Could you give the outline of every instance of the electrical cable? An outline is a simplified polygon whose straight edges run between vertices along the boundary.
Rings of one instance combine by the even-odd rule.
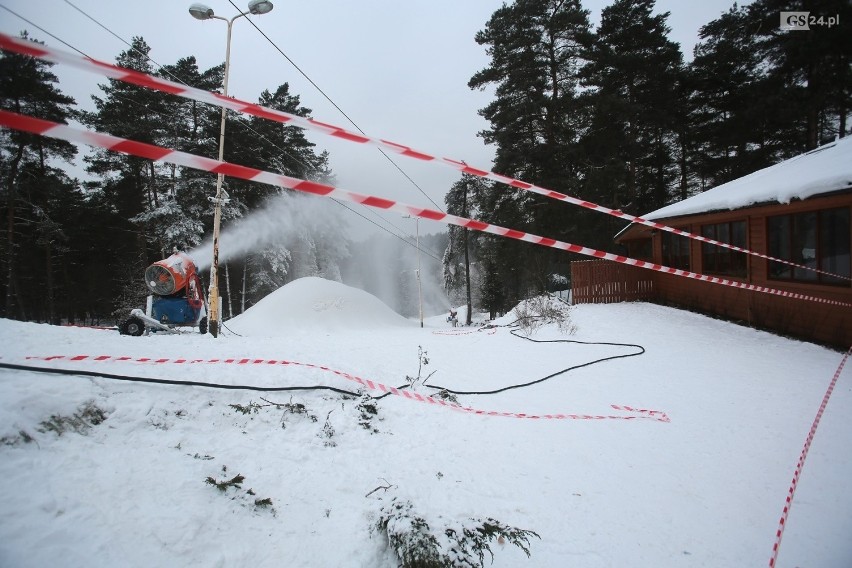
[[[497,389],[484,391],[460,391],[436,385],[424,385],[426,387],[456,395],[492,395],[515,389],[523,388],[543,382],[574,370],[590,366],[607,361],[638,356],[645,353],[645,349],[640,345],[609,342],[590,342],[566,339],[540,340],[518,334],[516,329],[510,329],[510,333],[516,337],[536,343],[568,343],[586,345],[601,345],[621,347],[632,347],[638,349],[637,352],[606,357],[566,368],[550,374],[541,378]],[[482,327],[480,330],[492,329],[496,327],[511,327],[517,325],[517,321],[508,324]]]
[[[516,337],[537,343],[571,343],[585,345],[602,345],[620,347],[631,347],[638,348],[637,352],[601,358],[588,362],[563,369],[541,378],[488,391],[460,391],[437,385],[429,385],[424,383],[423,386],[439,391],[455,395],[492,395],[515,389],[523,388],[541,383],[574,370],[590,366],[607,361],[638,356],[645,353],[645,349],[640,345],[609,342],[590,342],[575,340],[560,339],[550,340],[538,340],[518,334],[516,329],[510,329],[510,333]],[[515,327],[519,319],[508,324],[483,326],[476,331],[482,331],[502,327]],[[397,388],[401,390],[411,387],[410,382]],[[390,392],[373,398],[378,400],[388,396]]]
[[[126,45],[132,50],[143,56],[154,64],[159,68],[163,68],[163,66],[155,61],[147,54],[140,51],[133,47],[133,45],[121,37],[106,26],[91,16],[83,10],[74,4],[69,0],[64,0],[66,4],[67,4],[79,12],[94,23],[106,31]],[[179,78],[167,71],[169,75],[181,83],[186,84]]]
[[[324,390],[357,397],[362,394],[334,387],[322,386],[262,387],[250,385],[227,385],[195,381],[164,379],[112,374],[93,371],[50,368],[4,363],[0,362],[0,369],[5,369],[87,377],[102,378],[121,381],[183,386],[193,386],[229,390],[246,390],[264,392],[274,392]],[[460,391],[437,385],[422,385],[437,391],[454,395],[492,395],[541,383],[574,370],[613,360],[638,356],[645,353],[645,349],[642,345],[610,342],[591,342],[565,339],[539,340],[518,334],[516,329],[510,329],[510,333],[516,337],[537,343],[568,343],[584,345],[599,345],[637,348],[637,352],[600,358],[592,361],[572,366],[552,373],[541,378],[492,390],[474,391]],[[516,327],[517,321],[508,324],[485,326],[478,329],[480,331],[502,327]],[[379,396],[371,397],[375,400],[381,400],[392,393],[386,393]],[[413,385],[409,383],[396,388],[400,391]]]
[[[83,56],[88,58],[89,56],[61,39],[38,25],[2,4],[0,4],[0,7],[42,32],[76,52]]]
[[[288,56],[283,51],[280,47],[267,36],[250,18],[245,18],[249,23],[315,88],[336,109],[362,134],[367,135],[318,85]],[[392,165],[440,211],[444,212],[440,205],[437,204],[397,163],[386,154],[383,150],[379,149],[379,151]],[[232,0],[228,2],[236,9],[242,13],[241,11]]]
[[[0,369],[4,369],[52,374],[98,378],[130,382],[136,382],[154,384],[200,387],[227,390],[245,390],[263,392],[273,392],[325,390],[360,398],[361,394],[334,387],[320,386],[265,387],[250,385],[231,385],[194,381],[155,378],[121,375],[92,371],[52,368],[4,363],[0,363]]]
[[[221,324],[224,328],[228,330],[230,333],[239,337],[243,337],[242,335],[232,330],[228,327],[227,326],[223,320],[221,323]]]
[[[70,6],[79,12],[84,16],[119,40],[135,52],[143,56],[170,77],[180,83],[189,86],[187,83],[150,57],[149,55],[138,50],[131,44],[95,18],[68,0],[63,0]],[[4,5],[0,4],[0,7],[6,10],[25,22],[76,52],[83,56],[91,59],[91,57],[87,54],[26,18],[15,12]],[[304,177],[308,177],[308,171],[310,168],[303,162],[289,153],[285,150],[256,131],[248,124],[241,121],[235,121],[234,123],[248,130],[257,136],[266,143],[272,146],[304,167]],[[348,206],[337,200],[333,199],[334,202],[371,223],[380,229],[394,236],[409,245],[416,248],[416,245],[412,243],[402,236],[368,218],[352,209]],[[385,219],[372,209],[362,205],[369,213],[386,223],[398,231],[403,231]],[[438,258],[436,253],[433,253],[429,256],[440,262],[440,258]],[[138,106],[143,106],[136,102],[123,99]],[[158,114],[163,114],[146,107],[149,112],[154,112]],[[421,247],[422,252],[429,254]],[[299,68],[293,64],[297,69]]]

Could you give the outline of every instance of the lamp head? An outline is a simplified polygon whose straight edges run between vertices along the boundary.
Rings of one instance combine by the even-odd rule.
[[[189,8],[189,13],[195,18],[199,20],[206,20],[211,18],[215,15],[213,9],[203,4],[199,3],[193,3]]]
[[[256,15],[260,15],[265,14],[269,12],[273,9],[273,3],[268,0],[250,0],[248,6],[248,10],[251,14]]]

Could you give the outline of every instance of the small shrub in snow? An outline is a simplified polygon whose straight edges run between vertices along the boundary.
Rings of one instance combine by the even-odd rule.
[[[60,436],[67,431],[72,431],[84,436],[92,426],[98,425],[107,419],[107,413],[96,405],[93,401],[89,401],[78,408],[77,412],[69,416],[55,415],[51,415],[49,419],[41,422],[38,430],[43,433],[51,431]]]
[[[390,546],[397,556],[402,568],[480,568],[484,566],[485,552],[489,553],[493,562],[493,553],[490,547],[492,541],[508,542],[522,549],[529,558],[529,537],[541,538],[535,532],[511,527],[491,518],[484,520],[472,518],[463,523],[453,522],[438,516],[435,529],[422,517],[416,514],[410,501],[401,502],[395,498],[382,508],[375,528],[386,536]]]
[[[245,478],[242,475],[238,474],[229,480],[218,481],[210,475],[205,479],[205,483],[215,486],[219,491],[224,492],[230,487],[241,488],[241,485]]]
[[[227,405],[235,410],[235,411],[244,415],[255,414],[259,412],[261,405],[250,401],[248,405],[232,404]]]
[[[330,416],[333,410],[328,413],[325,423],[318,435],[323,441],[323,445],[327,447],[336,447],[337,443],[332,439],[335,433],[334,429],[330,422]]]
[[[401,503],[395,499],[382,509],[376,527],[378,531],[385,534],[392,549],[398,557],[401,568],[440,568],[453,565],[445,562],[437,540],[426,521],[412,512],[413,507],[410,501]]]
[[[287,403],[273,403],[277,409],[283,409],[284,413],[284,416],[282,420],[282,427],[284,427],[284,423],[288,414],[296,416],[304,416],[308,418],[313,422],[319,421],[316,415],[310,413],[305,405],[301,403],[293,403],[291,398],[291,401]]]
[[[530,335],[545,324],[556,324],[561,333],[572,335],[577,331],[576,325],[571,320],[571,314],[572,306],[565,303],[548,295],[543,295],[531,298],[522,302],[515,307],[514,312],[517,319],[516,323],[525,335]]]
[[[253,505],[255,509],[271,510],[274,516],[277,514],[273,506],[272,498],[253,498],[257,496],[254,490],[250,488],[241,493],[242,487],[245,478],[242,474],[238,474],[230,479],[226,479],[219,481],[210,475],[205,479],[205,483],[215,487],[222,493],[227,493],[229,489],[236,489],[231,499],[239,502],[244,507]],[[223,466],[222,471],[224,474],[227,470],[227,466]]]
[[[433,371],[424,378],[422,377],[423,367],[428,365],[429,363],[428,353],[423,350],[422,346],[418,346],[418,369],[416,377],[406,376],[406,380],[411,387],[415,388],[419,385],[423,385],[437,371]]]
[[[377,433],[380,431],[372,425],[372,420],[378,418],[378,407],[374,398],[365,393],[362,395],[356,408],[359,412],[359,425],[373,433]]]
[[[229,404],[228,406],[234,409],[235,412],[245,415],[257,414],[264,408],[273,407],[278,410],[283,410],[282,422],[281,424],[282,428],[286,428],[288,415],[292,415],[309,417],[314,423],[318,420],[316,416],[310,413],[305,405],[301,403],[292,401],[284,403],[274,402],[261,397],[266,404],[261,404],[251,401],[247,405],[235,404]]]
[[[272,502],[271,498],[263,498],[261,499],[255,499],[254,503],[256,507],[261,508],[267,508],[272,506]]]
[[[530,557],[529,538],[533,536],[540,538],[538,534],[533,531],[508,526],[493,518],[489,518],[484,521],[480,519],[470,519],[471,525],[464,526],[457,529],[447,527],[444,532],[454,547],[450,551],[450,555],[454,560],[453,566],[468,567],[480,567],[484,565],[484,554],[487,550],[493,563],[494,556],[489,544],[495,540],[501,544],[507,542],[522,549],[527,557]],[[474,555],[478,558],[478,563],[474,559]]]
[[[441,389],[431,396],[434,398],[440,399],[454,404],[459,404],[456,394],[451,393],[445,389]]]
[[[0,438],[0,442],[4,445],[13,446],[23,443],[28,444],[34,442],[35,440],[29,433],[24,430],[19,430],[18,434],[14,435],[10,435],[4,436]]]

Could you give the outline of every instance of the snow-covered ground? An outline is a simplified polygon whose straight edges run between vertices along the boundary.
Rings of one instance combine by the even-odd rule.
[[[513,413],[636,416],[611,404],[660,411],[670,419],[537,419],[479,415],[392,395],[376,402],[377,416],[363,412],[363,401],[328,391],[262,392],[126,382],[111,379],[0,369],[0,566],[194,566],[397,567],[384,534],[375,529],[381,510],[396,498],[437,531],[488,517],[540,535],[530,539],[530,558],[509,543],[491,543],[495,567],[712,567],[767,566],[790,480],[818,407],[843,355],[837,352],[666,307],[638,303],[577,306],[571,313],[577,332],[567,337],[553,327],[540,328],[534,339],[640,344],[645,353],[582,367],[535,385],[491,395],[459,396],[461,405]],[[512,336],[506,327],[476,332],[466,328],[451,329],[443,316],[431,318],[422,330],[362,292],[323,280],[307,279],[288,285],[233,321],[218,339],[199,335],[129,337],[107,330],[56,327],[0,320],[0,363],[84,370],[116,375],[271,387],[325,385],[355,391],[354,377],[399,387],[418,374],[420,349],[426,353],[419,377],[454,390],[491,390],[540,378],[562,369],[606,357],[638,353],[636,346],[534,343]],[[792,507],[777,566],[844,567],[852,566],[852,465],[850,417],[852,413],[852,369],[842,373],[813,442]],[[243,484],[220,490],[207,481],[224,482],[242,474]],[[263,363],[210,363],[209,359],[262,359]],[[101,361],[67,359],[76,355],[110,356]],[[436,392],[421,385],[414,390],[424,395]],[[325,366],[346,376],[303,364]]]

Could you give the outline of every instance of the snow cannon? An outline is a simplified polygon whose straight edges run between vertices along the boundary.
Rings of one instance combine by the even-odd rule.
[[[186,288],[192,279],[196,277],[196,268],[194,262],[185,254],[177,252],[166,259],[154,263],[145,270],[145,282],[150,291],[157,296],[167,296],[172,295]]]
[[[120,334],[140,336],[147,330],[177,333],[176,327],[197,326],[202,334],[207,333],[207,308],[196,266],[192,259],[184,253],[176,251],[167,258],[156,262],[147,267],[144,274],[145,283],[150,292],[145,311],[138,309],[132,310],[129,318],[123,321],[119,326]]]

